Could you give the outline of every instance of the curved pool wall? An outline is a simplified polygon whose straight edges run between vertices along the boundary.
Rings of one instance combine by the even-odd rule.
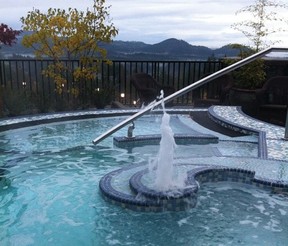
[[[176,190],[176,196],[173,195],[173,189],[166,192],[159,192],[151,187],[147,187],[142,177],[148,173],[145,163],[142,170],[134,170],[135,166],[129,166],[109,173],[102,178],[99,185],[102,193],[105,199],[124,208],[131,209],[137,211],[147,212],[180,211],[195,207],[197,203],[197,196],[198,186],[208,182],[221,182],[225,181],[230,182],[242,183],[268,190],[274,193],[284,194],[288,195],[288,184],[286,181],[259,177],[255,177],[255,172],[247,169],[222,167],[220,162],[217,166],[209,166],[197,168],[186,165],[187,178],[186,183],[187,188]],[[118,147],[125,148],[147,145],[159,145],[161,135],[152,135],[144,136],[140,135],[132,138],[124,137],[114,137],[114,144]],[[244,160],[252,164],[264,165],[267,155],[265,137],[265,132],[245,127],[242,129],[238,124],[232,130],[240,131],[246,134],[254,135],[258,136],[258,160],[254,159]],[[187,134],[179,135],[175,134],[175,140],[177,144],[205,144],[218,143],[219,138],[210,134],[202,134],[194,130],[193,134]],[[131,176],[127,175],[131,192],[127,193],[120,191],[113,183],[113,179],[117,179],[121,172],[131,173]],[[232,124],[223,120],[221,125]],[[128,182],[126,179],[124,182]]]
[[[165,193],[163,194],[153,189],[147,188],[141,179],[146,170],[139,171],[131,177],[129,181],[131,192],[128,197],[119,191],[113,189],[112,180],[119,172],[128,171],[121,169],[104,176],[100,183],[100,190],[107,199],[124,207],[138,211],[163,211],[167,210],[172,211],[178,211],[187,209],[196,206],[198,188],[197,183],[208,182],[230,181],[243,183],[259,187],[283,194],[288,194],[288,186],[287,182],[265,178],[255,178],[255,172],[243,169],[222,169],[210,167],[193,175],[194,171],[187,171],[188,175],[186,184],[189,188],[179,191],[181,196],[171,196]],[[208,110],[211,119],[222,126],[230,129],[239,132],[249,135],[256,135],[258,138],[258,158],[264,160],[268,158],[266,138],[266,132],[261,129],[254,129],[250,126],[243,126],[236,121],[235,123],[218,116],[214,111],[214,106]],[[159,144],[160,136],[150,135],[148,136],[136,136],[132,138],[122,137],[114,137],[114,144],[119,147],[128,147],[149,144]],[[175,140],[177,144],[193,143],[198,144],[205,144],[213,142],[218,142],[218,138],[212,135],[206,134],[198,134],[197,132],[192,135],[187,134],[181,135],[175,134]],[[239,107],[237,110],[242,116],[244,114]],[[255,159],[250,161],[254,163]],[[201,178],[197,179],[200,175]]]
[[[204,183],[227,182],[231,182],[253,186],[270,191],[270,192],[284,195],[288,195],[288,184],[285,182],[274,181],[255,177],[255,172],[243,169],[214,166],[200,167],[189,170],[189,164],[187,170],[187,179],[186,184],[187,188],[176,190],[170,190],[163,192],[155,190],[151,187],[147,187],[147,185],[142,178],[148,171],[144,163],[142,170],[133,173],[134,165],[117,170],[107,174],[100,180],[99,187],[105,199],[113,204],[140,212],[152,212],[175,211],[181,211],[195,207],[197,203],[197,194],[198,190]],[[125,192],[118,189],[113,184],[113,179],[115,179],[123,172],[131,172],[129,183],[131,191],[130,193]],[[122,182],[128,182],[126,180]]]

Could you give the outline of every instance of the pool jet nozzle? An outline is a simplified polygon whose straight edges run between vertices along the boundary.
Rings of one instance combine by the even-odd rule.
[[[127,135],[127,138],[133,138],[133,130],[135,129],[135,125],[133,120],[132,123],[133,124],[128,127]]]

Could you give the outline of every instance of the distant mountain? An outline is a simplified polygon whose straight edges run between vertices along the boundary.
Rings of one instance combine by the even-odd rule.
[[[201,56],[211,55],[211,51],[209,48],[202,46],[193,46],[186,42],[182,40],[178,40],[174,38],[172,38],[163,41],[157,44],[152,45],[147,47],[145,50],[150,53],[159,53],[171,55],[178,55],[176,56],[182,55],[187,56],[185,55],[191,56],[195,55],[196,56],[202,55]]]
[[[112,60],[181,60],[179,61],[188,60],[197,60],[218,59],[227,56],[235,56],[238,54],[238,50],[232,49],[228,46],[224,46],[218,49],[214,49],[214,50],[204,46],[198,46],[192,45],[183,40],[179,40],[174,38],[170,38],[159,43],[151,45],[143,42],[127,41],[114,41],[108,44],[100,44],[107,50],[108,58]],[[21,42],[24,35],[29,35],[31,32],[22,32],[18,38],[17,43],[11,47],[7,46],[3,46],[0,50],[0,54],[6,57],[14,55],[30,56],[34,53],[32,49],[28,49],[22,46]]]
[[[192,45],[182,40],[172,38],[163,41],[159,43],[151,45],[140,42],[134,42],[114,41],[110,44],[103,45],[107,50],[109,59],[121,59],[144,60],[206,60],[210,58],[218,59],[227,56],[237,56],[239,52],[238,50],[229,48],[229,46],[225,46],[221,48],[214,50],[204,46],[198,46]]]
[[[0,57],[9,57],[17,55],[26,56],[31,56],[33,53],[33,49],[24,47],[21,43],[24,36],[27,35],[29,35],[33,32],[27,31],[23,31],[17,37],[16,44],[12,44],[12,46],[6,46],[4,45],[0,46]]]
[[[239,50],[237,49],[233,49],[228,45],[226,45],[222,47],[215,50],[214,51],[216,54],[217,52],[217,57],[226,57],[224,56],[230,57],[234,57],[238,55],[239,55]]]

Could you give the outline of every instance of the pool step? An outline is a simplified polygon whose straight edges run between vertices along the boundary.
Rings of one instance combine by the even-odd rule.
[[[191,111],[190,114],[191,118],[196,122],[202,126],[210,130],[221,133],[222,134],[231,137],[238,137],[245,136],[249,135],[238,131],[235,131],[231,129],[224,127],[212,120],[209,116],[209,115],[208,111]]]

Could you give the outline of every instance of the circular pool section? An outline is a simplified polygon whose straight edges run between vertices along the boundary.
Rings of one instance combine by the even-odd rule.
[[[95,146],[90,143],[93,138],[120,122],[123,118],[98,119],[49,124],[8,131],[0,133],[0,234],[0,245],[7,245],[169,245],[283,245],[288,241],[288,230],[287,197],[261,189],[244,185],[239,186],[232,183],[207,183],[202,185],[198,191],[196,207],[188,210],[179,212],[145,213],[124,209],[104,200],[99,190],[98,184],[104,175],[134,162],[135,168],[157,154],[155,146],[144,146],[126,149],[113,146],[112,136]],[[195,145],[178,146],[176,158],[179,163],[182,158],[194,165],[192,160],[201,156],[209,158],[215,156],[215,147],[223,155],[233,156],[233,152],[225,153],[221,151],[221,146],[213,145],[202,145],[199,150]],[[135,135],[138,124],[141,134],[158,134],[158,118],[154,117],[144,117],[143,125],[136,123]],[[118,188],[125,191],[129,185],[114,180]],[[115,134],[121,136],[126,136],[126,128]],[[247,143],[251,149],[255,144]],[[244,156],[252,151],[245,151]],[[240,155],[238,150],[236,157]]]

